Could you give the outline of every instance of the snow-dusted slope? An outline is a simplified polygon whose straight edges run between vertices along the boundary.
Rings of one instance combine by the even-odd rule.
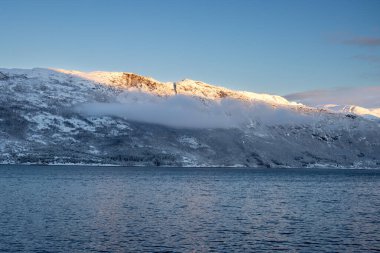
[[[314,166],[378,167],[380,163],[380,139],[378,123],[345,113],[333,113],[291,102],[279,96],[260,94],[231,90],[191,80],[185,80],[175,83],[165,83],[130,73],[93,72],[89,73],[73,71],[46,69],[0,69],[0,163],[74,163],[91,164],[191,166],[309,167]]]
[[[59,69],[51,69],[59,72],[78,77],[112,87],[133,90],[137,90],[160,96],[173,96],[177,94],[188,96],[195,96],[201,98],[213,100],[219,100],[227,97],[229,98],[247,101],[258,101],[268,103],[275,105],[288,105],[290,106],[297,105],[297,103],[291,102],[280,96],[265,94],[260,94],[242,91],[235,91],[221,87],[204,83],[204,82],[187,79],[175,83],[176,87],[176,93],[174,89],[174,83],[172,82],[163,83],[151,78],[140,76],[132,73],[122,72],[103,72],[99,71],[91,72],[84,72]]]
[[[292,94],[285,96],[289,100],[298,102],[312,107],[323,108],[338,112],[351,113],[371,118],[380,118],[380,86],[372,86],[368,87],[342,88],[327,90],[320,90],[298,93]]]

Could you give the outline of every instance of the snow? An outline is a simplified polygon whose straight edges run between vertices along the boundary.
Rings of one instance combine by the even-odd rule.
[[[155,96],[158,98],[151,102],[162,104],[159,100],[177,96],[193,97],[199,99],[206,107],[210,107],[210,102],[219,102],[226,99],[232,99],[249,104],[258,104],[263,103],[274,108],[284,108],[299,111],[306,113],[317,112],[319,108],[329,112],[348,113],[360,115],[369,119],[380,118],[380,87],[375,86],[369,87],[314,91],[292,94],[285,97],[267,94],[261,94],[244,91],[236,91],[198,81],[187,79],[176,82],[177,94],[173,91],[173,82],[163,83],[149,77],[145,77],[127,72],[107,72],[103,71],[85,72],[74,70],[34,68],[30,70],[20,69],[0,69],[1,74],[9,76],[15,75],[29,77],[28,82],[23,79],[10,83],[8,88],[15,93],[20,102],[25,101],[25,96],[19,96],[19,89],[28,92],[27,99],[31,104],[36,105],[40,108],[48,108],[52,105],[41,99],[41,96],[53,98],[69,106],[86,102],[88,98],[82,94],[89,89],[109,88],[118,90],[114,99],[121,104],[125,101],[145,102],[141,94],[137,95],[136,91],[144,94],[151,95],[150,100]],[[53,119],[37,119],[42,122],[37,125],[42,129]],[[68,127],[61,124],[60,129],[65,132],[73,131]],[[56,82],[62,84],[55,86],[46,86],[44,82],[49,83]],[[104,97],[111,95],[110,91],[103,90]],[[73,123],[82,128],[89,126],[79,126],[80,122]],[[38,80],[39,84],[34,84],[32,80]]]
[[[183,144],[193,149],[196,149],[201,147],[205,147],[205,145],[202,145],[196,138],[188,136],[182,136],[177,140]]]
[[[148,166],[153,160],[164,166],[239,166],[266,166],[270,167],[303,166],[328,166],[343,163],[347,166],[363,160],[362,166],[378,166],[379,143],[379,123],[350,115],[355,114],[372,117],[380,112],[375,100],[368,100],[366,104],[352,105],[341,100],[320,101],[308,96],[288,97],[232,90],[198,81],[187,79],[177,82],[177,95],[171,82],[163,83],[154,79],[125,72],[87,72],[47,69],[22,70],[18,69],[0,69],[9,78],[0,81],[0,98],[5,102],[2,107],[0,123],[2,128],[0,132],[0,161],[24,163],[28,162],[62,164],[80,164],[82,160],[89,164],[114,163],[118,164]],[[90,113],[86,114],[77,108],[87,108]],[[373,90],[372,98],[379,95]]]
[[[339,88],[327,90],[319,90],[297,93],[292,94],[285,96],[288,99],[313,107],[327,109],[334,112],[351,113],[365,117],[369,119],[380,118],[380,86],[370,86],[368,87],[353,87]]]
[[[187,79],[180,81],[163,83],[149,77],[141,77],[143,82],[151,82],[155,85],[153,90],[142,85],[139,89],[144,92],[163,97],[176,95],[173,88],[173,84],[176,83],[177,94],[202,98],[212,100],[219,100],[225,97],[246,101],[258,101],[268,103],[275,105],[280,105],[295,106],[299,105],[298,103],[289,101],[283,97],[275,95],[252,93],[254,92],[240,91],[236,91],[198,81]],[[123,83],[123,74],[135,75],[133,73],[125,72],[104,72],[100,71],[90,72],[83,72],[74,70],[52,69],[53,70],[62,73],[85,79],[94,82],[113,87],[121,87]],[[135,90],[136,88],[131,87],[127,90]]]
[[[53,127],[57,127],[61,133],[62,132],[67,133],[75,131],[79,129],[81,129],[93,132],[95,131],[95,127],[91,126],[87,123],[85,121],[73,118],[64,118],[61,116],[54,115],[46,112],[41,113],[33,115],[28,114],[24,116],[28,121],[36,123],[36,128],[39,130],[47,130],[52,128]]]

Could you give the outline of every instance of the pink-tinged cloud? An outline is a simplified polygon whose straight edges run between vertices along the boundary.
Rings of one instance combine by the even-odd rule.
[[[317,90],[292,94],[285,96],[288,100],[293,101],[299,102],[311,106],[315,106],[317,107],[330,104],[343,105],[355,105],[367,108],[380,108],[380,86],[370,86],[368,87],[352,87],[340,88],[325,90]]]
[[[343,44],[352,45],[365,46],[369,46],[373,47],[376,46],[380,46],[380,38],[378,37],[358,37],[354,38],[348,39],[342,41]]]

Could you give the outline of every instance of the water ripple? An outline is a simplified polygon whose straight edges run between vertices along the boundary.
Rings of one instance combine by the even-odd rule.
[[[380,250],[380,170],[346,170],[264,169],[202,169],[67,167],[0,166],[0,252],[254,252],[281,251],[304,252],[374,252]]]

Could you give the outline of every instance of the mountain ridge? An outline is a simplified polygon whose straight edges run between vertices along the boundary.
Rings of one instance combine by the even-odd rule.
[[[165,96],[172,96],[178,94],[193,96],[196,96],[207,99],[219,99],[227,97],[244,100],[256,99],[257,100],[279,104],[296,105],[298,103],[293,103],[280,96],[274,95],[254,93],[252,92],[231,90],[223,87],[209,84],[199,81],[189,79],[185,79],[180,81],[174,82],[161,82],[149,77],[142,76],[134,73],[126,72],[106,72],[100,71],[86,72],[57,69],[51,69],[55,71],[88,79],[89,80],[116,87],[125,88],[130,88],[134,87],[139,89],[144,92],[152,92],[156,95]],[[174,83],[176,84],[177,93],[175,93],[173,87]],[[137,83],[141,85],[140,87],[136,87]],[[156,86],[161,86],[160,89]]]
[[[84,164],[136,166],[152,166],[273,167],[380,167],[380,147],[379,124],[375,121],[345,113],[336,113],[280,99],[276,96],[234,91],[190,80],[177,83],[177,96],[174,90],[174,83],[162,83],[152,79],[123,73],[96,72],[96,78],[77,72],[64,73],[49,69],[17,70],[1,69],[0,87],[2,91],[0,95],[0,162],[20,164]]]

